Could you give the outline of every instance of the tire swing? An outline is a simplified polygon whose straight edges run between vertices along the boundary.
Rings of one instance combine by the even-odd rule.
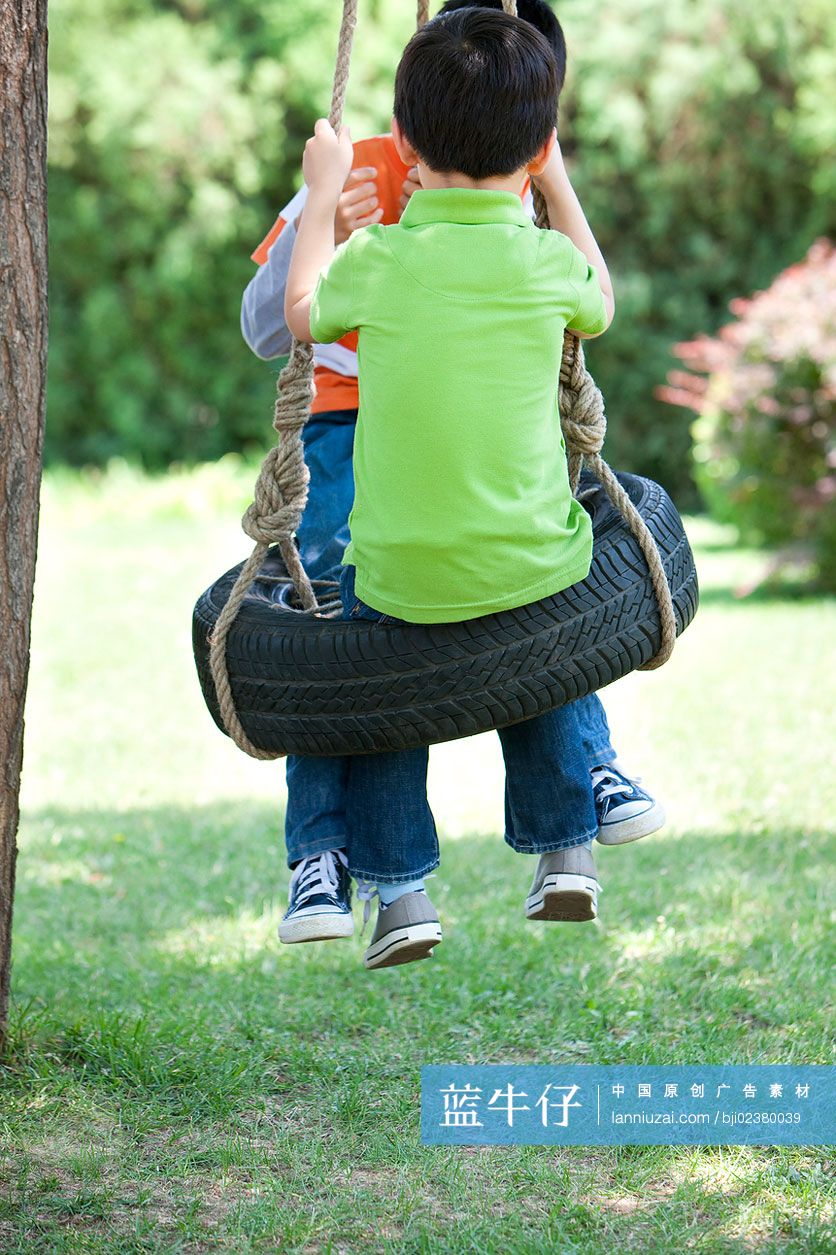
[[[241,527],[255,543],[249,559],[222,575],[197,601],[193,618],[194,654],[204,697],[216,724],[247,754],[264,761],[289,754],[336,755],[398,750],[459,738],[531,718],[587,694],[637,669],[655,669],[669,659],[676,639],[696,613],[698,592],[693,556],[678,513],[662,487],[634,475],[615,475],[600,455],[606,428],[602,396],[586,369],[579,339],[566,333],[560,377],[560,413],[572,488],[592,518],[594,545],[591,571],[585,580],[537,603],[454,624],[389,626],[341,620],[338,584],[308,580],[293,538],[307,501],[309,479],[301,436],[313,395],[313,349],[296,341],[279,379],[273,424],[279,439],[265,459]],[[341,123],[358,0],[344,0],[330,116],[336,130]],[[545,202],[535,194],[538,227],[549,229]],[[418,25],[427,20],[428,3],[419,0]],[[515,0],[503,0],[504,11],[516,14]]]

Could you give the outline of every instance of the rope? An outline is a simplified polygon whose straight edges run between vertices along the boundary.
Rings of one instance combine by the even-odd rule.
[[[251,555],[243,565],[212,634],[210,644],[210,667],[223,723],[236,745],[250,756],[265,761],[283,756],[257,748],[247,735],[236,710],[228,673],[227,648],[228,635],[247,593],[259,571],[271,544],[277,544],[304,610],[315,613],[319,608],[313,588],[302,564],[293,538],[307,503],[309,479],[301,433],[308,418],[313,394],[313,347],[293,340],[289,361],[279,376],[273,424],[280,438],[264,460],[255,486],[253,502],[242,519],[243,530],[256,543]],[[334,75],[329,121],[336,131],[340,130],[348,83],[352,46],[357,17],[357,0],[344,0]]]
[[[429,19],[429,0],[418,0],[417,7],[416,29],[419,30],[426,24]]]
[[[639,512],[601,455],[606,431],[606,420],[602,394],[587,370],[579,337],[566,332],[560,374],[560,412],[562,428],[567,448],[569,477],[572,490],[576,493],[582,468],[585,464],[601,483],[614,507],[627,524],[640,547],[647,564],[660,615],[661,639],[658,653],[640,669],[652,670],[661,666],[670,658],[676,640],[676,622],[670,588],[656,541]],[[534,185],[533,194],[536,226],[549,230],[548,208],[542,192]]]
[[[350,69],[352,45],[357,21],[358,0],[344,0],[342,17],[339,35],[329,120],[333,128],[338,131],[341,126]]]
[[[249,589],[256,578],[271,545],[277,544],[304,611],[317,613],[320,608],[293,538],[307,503],[309,479],[301,433],[308,418],[313,394],[313,347],[293,340],[289,361],[279,376],[273,426],[280,438],[264,459],[255,487],[253,501],[242,519],[243,530],[255,542],[253,552],[243,565],[210,639],[210,667],[223,723],[237,746],[255,759],[270,760],[284,755],[259,749],[247,736],[236,709],[228,673],[227,644],[229,633]],[[670,589],[656,542],[630,499],[600,454],[606,430],[603,397],[585,367],[583,352],[578,338],[566,333],[561,370],[560,415],[568,453],[570,483],[575,492],[584,463],[596,475],[613,504],[633,532],[647,563],[660,613],[661,643],[658,654],[641,669],[648,670],[659,667],[670,657],[676,637],[676,625]],[[336,131],[340,129],[347,90],[358,0],[344,0],[337,52],[329,120]],[[533,188],[536,226],[549,229],[548,210],[541,192]],[[417,0],[417,23],[419,30],[429,18],[429,0]],[[502,0],[503,12],[517,17],[517,0]]]
[[[568,454],[569,477],[572,491],[576,493],[582,468],[585,464],[599,480],[613,505],[629,527],[638,543],[647,564],[660,615],[661,641],[658,653],[640,669],[653,670],[664,664],[671,655],[676,640],[676,622],[670,588],[656,541],[644,520],[609,466],[600,455],[606,432],[606,421],[602,394],[586,368],[580,339],[566,332],[560,374],[560,417]]]

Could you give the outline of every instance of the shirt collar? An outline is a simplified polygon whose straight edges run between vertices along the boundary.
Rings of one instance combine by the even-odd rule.
[[[433,223],[448,223],[472,225],[491,224],[505,224],[528,227],[532,224],[519,196],[509,192],[466,188],[420,189],[412,195],[400,220],[400,225],[407,228]]]

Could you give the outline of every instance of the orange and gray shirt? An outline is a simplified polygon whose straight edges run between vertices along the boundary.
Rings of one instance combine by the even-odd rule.
[[[242,303],[241,326],[245,341],[260,358],[269,359],[289,353],[292,338],[284,319],[284,293],[293,245],[296,234],[295,224],[308,195],[304,185],[281,212],[268,234],[251,256],[260,267],[245,291]],[[357,334],[352,332],[333,344],[315,346],[315,394],[312,413],[358,408]],[[401,212],[399,202],[409,169],[399,157],[390,134],[355,142],[353,168],[375,167],[378,199],[383,210],[382,224],[397,224]]]
[[[288,354],[293,340],[284,320],[284,296],[291,255],[296,236],[295,223],[307,199],[307,189],[304,185],[282,210],[268,234],[251,256],[259,267],[244,292],[241,313],[241,329],[245,342],[258,357],[268,360]],[[315,397],[311,408],[314,413],[358,408],[357,334],[353,332],[335,343],[315,346]],[[409,168],[401,161],[390,133],[359,141],[354,144],[353,168],[374,167],[378,199],[383,211],[381,225],[393,225],[401,219],[400,199]],[[531,212],[531,195],[527,187],[523,204]]]

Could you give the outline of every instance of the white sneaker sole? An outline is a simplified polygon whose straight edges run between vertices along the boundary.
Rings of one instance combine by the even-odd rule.
[[[440,925],[434,921],[423,924],[416,924],[394,929],[382,937],[367,949],[364,956],[364,964],[367,969],[372,969],[403,964],[431,957],[433,947],[442,941],[442,933]]]
[[[278,930],[279,941],[285,944],[290,944],[347,938],[354,934],[354,922],[351,914],[339,914],[332,912],[306,915],[280,923]]]
[[[597,836],[598,842],[604,845],[615,846],[637,840],[663,828],[666,818],[665,812],[660,803],[656,802],[649,810],[625,820],[600,827]]]
[[[526,915],[528,919],[555,921],[583,922],[595,919],[597,915],[597,900],[599,885],[597,880],[587,876],[565,873],[548,875],[539,890],[526,899]]]

